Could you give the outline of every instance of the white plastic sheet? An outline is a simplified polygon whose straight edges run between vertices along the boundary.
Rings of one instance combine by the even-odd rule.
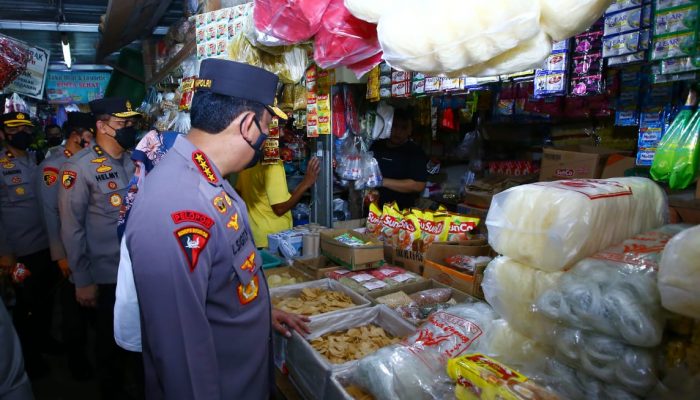
[[[558,41],[567,39],[584,31],[590,27],[593,23],[601,17],[605,10],[609,7],[613,0],[540,0],[542,16],[542,24],[543,30],[549,34],[553,40]]]
[[[668,210],[665,196],[661,188],[649,179],[632,177],[600,180],[571,180],[539,183],[519,186],[498,194],[494,197],[486,222],[489,232],[489,242],[496,251],[529,266],[547,271],[560,271],[614,243],[618,243],[636,234],[660,227],[668,219]]]
[[[700,320],[700,225],[679,234],[668,243],[664,251],[660,262],[658,276],[658,286],[663,307],[676,313]]]

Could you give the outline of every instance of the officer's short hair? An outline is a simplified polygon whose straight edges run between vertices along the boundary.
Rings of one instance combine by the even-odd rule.
[[[44,131],[47,132],[52,129],[57,129],[62,132],[62,128],[59,125],[55,124],[50,124],[45,127]]]
[[[192,128],[201,130],[210,134],[216,134],[225,130],[240,114],[250,111],[254,112],[258,119],[262,119],[266,109],[263,104],[252,101],[218,94],[206,91],[199,91],[195,93],[190,110],[190,116]]]

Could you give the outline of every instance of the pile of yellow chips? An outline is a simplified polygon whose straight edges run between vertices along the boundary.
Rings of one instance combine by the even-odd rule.
[[[292,297],[280,299],[273,299],[273,306],[287,312],[309,316],[335,311],[355,306],[355,304],[349,296],[343,293],[319,288],[304,288],[299,297]]]
[[[382,328],[372,324],[356,328],[354,328],[344,331],[329,333],[320,337],[310,341],[313,348],[328,359],[332,363],[337,364],[341,364],[349,361],[358,360],[386,346],[399,342],[399,338],[393,338]]]

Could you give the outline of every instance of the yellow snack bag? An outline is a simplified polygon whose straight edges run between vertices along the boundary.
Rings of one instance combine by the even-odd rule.
[[[531,381],[527,377],[489,357],[479,354],[471,354],[448,360],[447,367],[447,372],[451,379],[456,382],[455,397],[460,400],[558,400],[557,396]]]
[[[423,248],[421,238],[422,234],[420,226],[420,217],[421,213],[420,210],[408,210],[404,213],[401,228],[399,232],[397,247],[403,250],[408,250],[419,251]]]
[[[386,244],[395,245],[395,237],[398,237],[399,230],[401,226],[402,216],[396,204],[397,203],[384,204],[383,214],[381,221],[381,236],[384,240]]]
[[[368,218],[367,216],[366,225],[367,233],[373,235],[380,235],[382,213],[380,210],[378,205],[374,203],[371,203],[369,209]]]
[[[460,214],[450,214],[450,224],[447,239],[447,241],[460,241],[467,240],[471,237],[471,233],[476,229],[480,221],[480,219],[476,217],[471,217]]]
[[[422,239],[424,250],[433,243],[439,241],[446,241],[449,231],[449,215],[441,212],[434,213],[430,211],[423,211],[423,217],[419,220],[421,221],[420,225],[422,233]]]

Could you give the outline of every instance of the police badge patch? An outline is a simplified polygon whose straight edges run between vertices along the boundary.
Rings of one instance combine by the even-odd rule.
[[[199,227],[187,226],[174,232],[176,238],[187,260],[190,272],[194,271],[197,265],[199,257],[208,242],[210,235],[208,231]]]

